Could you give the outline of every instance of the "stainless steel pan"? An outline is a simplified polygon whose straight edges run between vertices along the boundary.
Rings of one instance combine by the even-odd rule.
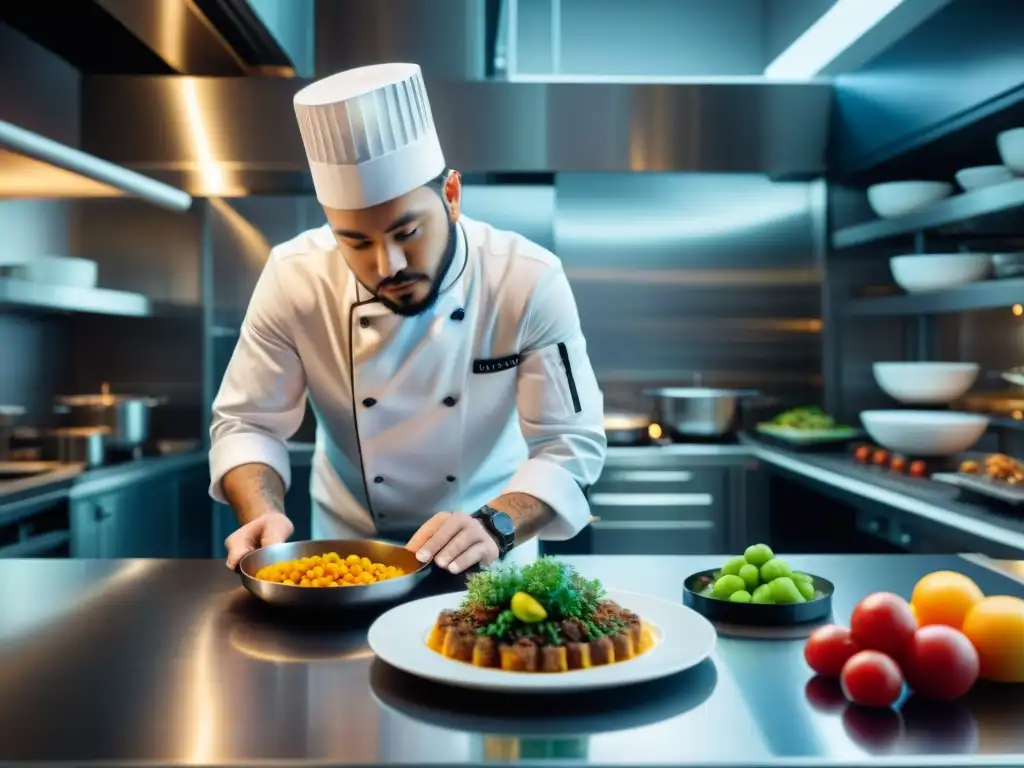
[[[621,446],[642,445],[651,442],[650,430],[651,426],[651,418],[640,414],[620,412],[610,412],[605,414],[604,425],[608,446]]]
[[[242,558],[237,569],[245,588],[258,598],[271,605],[298,608],[334,609],[367,606],[398,601],[409,595],[430,572],[430,564],[420,563],[413,553],[401,546],[373,540],[321,540],[290,542],[268,546],[254,551]],[[323,554],[333,551],[343,558],[351,554],[369,558],[371,561],[401,568],[406,572],[404,576],[372,584],[330,588],[291,586],[256,579],[255,575],[261,568],[275,563]]]
[[[693,387],[676,387],[645,390],[645,394],[655,399],[662,427],[677,435],[699,437],[721,437],[729,434],[737,428],[739,419],[739,405],[741,400],[758,396],[758,392],[751,390],[740,390]]]

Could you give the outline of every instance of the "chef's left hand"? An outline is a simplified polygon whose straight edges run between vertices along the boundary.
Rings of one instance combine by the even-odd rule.
[[[428,520],[414,535],[405,547],[415,553],[418,560],[425,563],[433,560],[439,567],[446,568],[455,575],[477,564],[489,565],[499,558],[498,545],[480,521],[467,514],[460,513],[440,512]]]

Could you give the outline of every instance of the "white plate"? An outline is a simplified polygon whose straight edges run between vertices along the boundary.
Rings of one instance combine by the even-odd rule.
[[[459,607],[466,593],[453,593],[417,600],[391,609],[374,621],[368,633],[369,646],[382,661],[412,675],[453,686],[512,693],[559,694],[622,686],[663,678],[695,666],[710,656],[716,645],[716,631],[709,621],[686,606],[657,598],[621,590],[607,589],[607,597],[639,615],[655,631],[657,644],[645,653],[631,660],[610,665],[553,674],[511,672],[475,667],[467,663],[446,658],[427,647],[426,640],[441,611]]]

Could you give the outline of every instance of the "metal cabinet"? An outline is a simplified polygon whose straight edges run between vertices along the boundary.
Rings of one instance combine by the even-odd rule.
[[[590,551],[594,554],[624,555],[637,554],[661,555],[710,554],[731,551],[745,534],[747,476],[757,467],[745,454],[692,457],[673,455],[671,449],[647,451],[640,449],[637,453],[611,456],[599,481],[590,489],[589,498],[594,519],[590,527]]]
[[[179,508],[179,488],[177,475],[164,475],[88,496],[72,498],[71,505],[72,556],[90,558],[172,558],[178,556]]]

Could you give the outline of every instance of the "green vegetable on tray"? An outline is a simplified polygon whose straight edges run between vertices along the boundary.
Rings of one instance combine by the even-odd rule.
[[[705,597],[738,603],[768,604],[773,605],[803,603],[824,597],[824,593],[816,590],[811,576],[793,571],[783,559],[776,557],[767,544],[754,544],[747,548],[742,556],[731,557],[716,574],[714,579],[698,592]]]
[[[771,426],[805,430],[832,430],[849,429],[847,425],[837,423],[833,417],[825,413],[818,406],[802,406],[785,411],[777,415],[769,422]]]

